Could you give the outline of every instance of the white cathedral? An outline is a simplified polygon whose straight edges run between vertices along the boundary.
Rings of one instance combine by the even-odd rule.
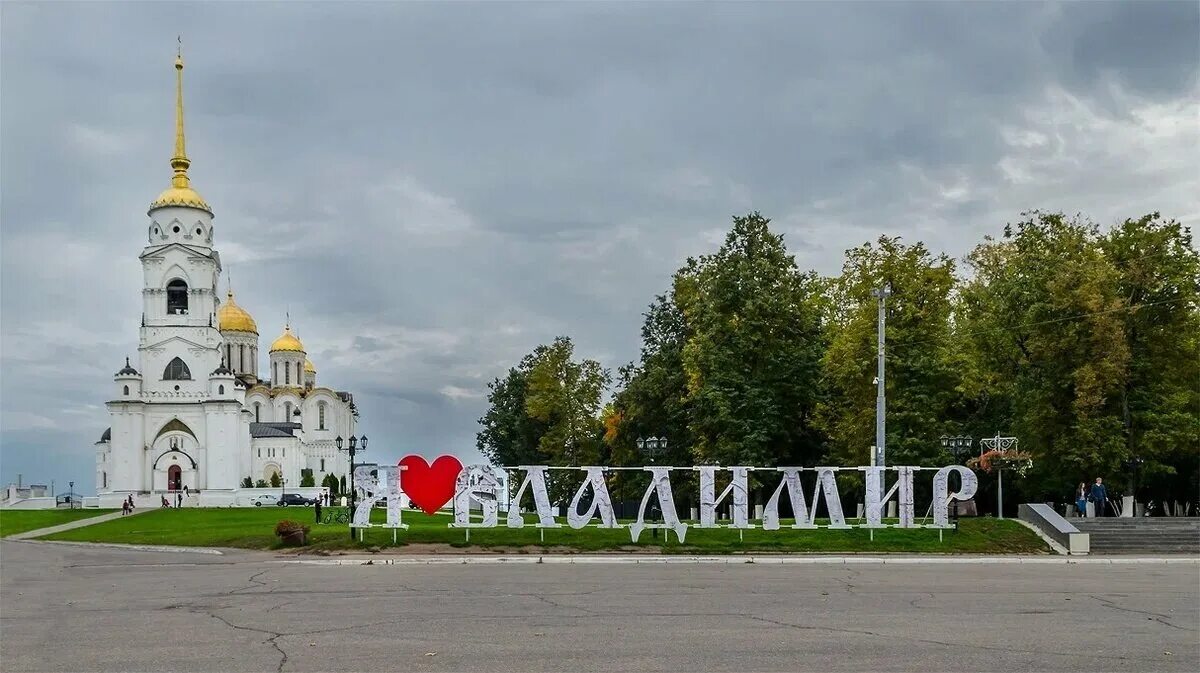
[[[305,470],[319,487],[327,475],[347,476],[349,459],[335,446],[335,438],[354,436],[358,414],[352,395],[317,385],[317,372],[289,323],[269,348],[269,380],[259,377],[259,332],[253,317],[235,302],[231,288],[222,303],[217,288],[223,265],[214,244],[213,212],[190,184],[184,132],[181,57],[176,59],[175,151],[170,163],[174,171],[171,185],[150,204],[146,246],[139,255],[143,270],[143,308],[136,367],[128,361],[114,376],[113,398],[107,403],[111,424],[96,445],[96,484],[101,507],[116,507],[129,494],[139,495],[188,489],[189,504],[236,505],[246,486],[278,476],[289,491],[298,491]]]

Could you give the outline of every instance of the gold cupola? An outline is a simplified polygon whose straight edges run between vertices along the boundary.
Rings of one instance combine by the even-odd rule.
[[[219,331],[238,331],[258,334],[256,323],[250,314],[234,301],[234,294],[230,288],[227,293],[227,300],[221,306],[217,314]]]
[[[306,358],[304,365],[304,372],[310,374],[316,374],[316,370],[315,367],[310,359]]]
[[[269,352],[273,353],[281,351],[290,351],[304,353],[305,349],[301,341],[291,333],[290,324],[285,326],[285,332],[273,342],[270,347]]]
[[[164,190],[150,206],[149,212],[165,207],[187,207],[202,210],[212,216],[212,210],[200,195],[190,185],[188,170],[190,162],[187,157],[184,130],[184,117],[182,83],[183,61],[180,51],[175,62],[177,76],[175,122],[175,151],[170,163],[174,171],[171,187]]]

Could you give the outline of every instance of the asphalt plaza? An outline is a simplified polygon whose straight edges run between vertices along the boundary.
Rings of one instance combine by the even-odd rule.
[[[571,670],[596,671],[968,670],[1189,671],[1200,669],[1200,568],[1196,563],[847,563],[467,564],[308,564],[293,556],[248,551],[202,554],[7,541],[0,544],[0,594],[3,604],[0,656],[5,671],[150,670],[205,671],[340,671],[344,670],[471,671]]]

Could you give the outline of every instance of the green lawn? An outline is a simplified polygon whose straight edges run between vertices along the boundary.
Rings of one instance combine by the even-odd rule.
[[[116,510],[86,509],[15,510],[11,509],[0,509],[0,537],[11,535],[41,528],[53,526],[81,519],[99,516]]]
[[[464,530],[446,528],[451,519],[443,514],[428,516],[420,512],[404,511],[403,519],[411,528],[397,532],[398,544],[429,543],[474,548],[537,552],[543,549],[589,551],[626,549],[682,554],[825,552],[1035,553],[1050,551],[1033,532],[1012,520],[998,521],[990,518],[962,519],[959,532],[945,531],[943,541],[939,541],[938,531],[923,529],[876,529],[873,542],[868,530],[746,530],[742,542],[735,530],[705,530],[688,528],[685,544],[680,545],[673,534],[665,545],[649,531],[644,531],[638,544],[632,544],[628,529],[546,529],[544,546],[536,528],[510,529],[502,527],[470,530],[470,544],[466,543]],[[310,547],[316,549],[368,548],[392,546],[391,529],[366,529],[364,543],[351,542],[346,525],[313,524],[311,508],[278,508],[186,509],[158,510],[59,533],[44,539],[80,541],[270,549],[279,546],[273,528],[280,519],[291,518],[310,526]],[[384,522],[384,510],[375,510],[372,521]]]

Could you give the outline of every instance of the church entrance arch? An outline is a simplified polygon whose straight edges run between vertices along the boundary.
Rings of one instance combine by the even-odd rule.
[[[167,488],[171,491],[177,491],[182,489],[182,470],[180,466],[175,464],[168,466],[167,475]]]
[[[283,478],[279,465],[273,463],[269,463],[264,467],[263,474],[263,480],[270,483],[273,475]]]

